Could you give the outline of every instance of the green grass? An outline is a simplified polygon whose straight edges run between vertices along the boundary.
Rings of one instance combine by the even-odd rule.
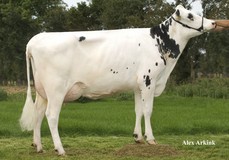
[[[52,142],[50,137],[43,138],[43,142],[45,151],[46,152],[37,154],[32,146],[31,148],[31,138],[8,138],[0,139],[0,159],[17,159],[21,160],[30,159],[87,159],[113,160],[118,159],[125,160],[123,159],[137,160],[141,159],[146,160],[152,159],[153,160],[162,160],[160,159],[169,160],[175,159],[182,160],[224,160],[228,159],[229,155],[228,149],[229,137],[228,135],[210,135],[186,136],[183,135],[179,136],[159,136],[158,139],[159,147],[165,148],[164,152],[160,150],[163,154],[155,153],[155,147],[144,144],[145,145],[134,144],[134,143],[131,137],[115,136],[86,136],[66,137],[62,137],[62,141],[64,145],[67,155],[66,157],[58,157],[54,151]],[[194,141],[201,140],[214,140],[217,144],[213,146],[188,146],[182,145],[184,140]]]
[[[197,97],[190,98],[167,96],[163,96],[155,99],[152,121],[154,134],[159,144],[168,146],[167,150],[177,153],[170,156],[166,153],[161,155],[150,153],[156,148],[150,148],[143,145],[136,145],[132,146],[133,140],[132,136],[135,120],[134,105],[134,101],[117,101],[112,98],[94,102],[84,103],[72,103],[64,104],[60,116],[59,129],[62,140],[68,156],[63,158],[57,157],[53,150],[53,145],[46,120],[44,122],[42,128],[42,133],[44,148],[46,152],[38,155],[30,145],[32,141],[32,133],[29,132],[25,133],[21,132],[18,122],[24,101],[4,101],[0,102],[0,159],[92,159],[227,159],[229,156],[229,117],[229,101],[225,99],[197,98]],[[203,140],[214,140],[217,144],[213,146],[182,145],[184,140],[194,141]],[[132,148],[135,152],[130,152],[127,148]],[[138,150],[144,150],[138,153]]]
[[[197,79],[191,83],[186,83],[178,85],[173,82],[171,78],[167,85],[165,92],[168,94],[173,95],[177,95],[185,97],[196,97],[194,96],[202,97],[221,98],[225,99],[229,99],[229,78],[199,78]]]

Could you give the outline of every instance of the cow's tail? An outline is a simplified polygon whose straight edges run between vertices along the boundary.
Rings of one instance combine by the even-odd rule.
[[[30,58],[31,54],[29,52],[29,48],[27,45],[26,52],[26,58],[27,76],[27,81],[28,85],[27,92],[26,102],[25,102],[21,117],[19,121],[20,121],[20,125],[22,130],[25,131],[25,130],[30,131],[34,129],[34,126],[37,118],[36,117],[36,112],[35,105],[33,101],[31,92],[30,77]]]

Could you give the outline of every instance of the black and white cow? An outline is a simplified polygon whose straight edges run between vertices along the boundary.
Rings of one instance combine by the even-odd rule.
[[[135,102],[136,122],[134,132],[134,137],[136,142],[142,142],[143,138],[141,126],[141,120],[144,115],[145,123],[145,133],[146,141],[150,144],[155,144],[155,139],[152,131],[150,119],[153,108],[153,100],[163,92],[168,78],[187,43],[190,38],[197,36],[216,27],[215,21],[204,18],[199,16],[179,5],[176,9],[175,13],[162,23],[157,26],[150,28],[127,29],[103,31],[71,32],[51,33],[41,33],[35,36],[28,42],[26,51],[28,87],[26,101],[20,121],[21,126],[23,130],[34,130],[33,143],[37,147],[37,152],[41,152],[42,148],[40,130],[44,115],[46,115],[53,140],[55,148],[61,156],[65,154],[58,132],[58,122],[62,104],[65,101],[71,101],[77,99],[82,96],[96,99],[117,92],[128,90],[132,90],[135,94]],[[30,79],[30,63],[31,61],[35,83],[36,93],[36,99],[34,104],[31,96]]]

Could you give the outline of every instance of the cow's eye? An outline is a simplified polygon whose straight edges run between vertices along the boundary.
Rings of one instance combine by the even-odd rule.
[[[189,12],[188,17],[191,21],[194,21],[194,18],[192,14],[190,13]]]

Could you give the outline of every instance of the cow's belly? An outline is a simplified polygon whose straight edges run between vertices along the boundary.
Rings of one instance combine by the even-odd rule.
[[[65,101],[70,101],[75,100],[81,97],[81,96],[86,97],[93,99],[96,99],[106,97],[115,93],[120,92],[131,90],[133,90],[135,89],[137,85],[135,80],[130,80],[128,81],[124,79],[126,78],[117,78],[119,79],[104,77],[100,77],[102,78],[92,79],[89,80],[89,79],[82,81],[78,81],[71,86],[65,97]]]
[[[112,86],[104,88],[102,87],[95,87],[97,86],[90,87],[86,89],[82,96],[87,97],[92,99],[96,99],[106,97],[111,95],[115,93],[122,92],[130,90],[134,90],[132,89],[134,88],[126,85],[120,85],[118,86]]]
[[[73,85],[69,91],[67,93],[65,97],[64,101],[72,101],[77,99],[81,97],[81,96],[93,99],[96,99],[106,97],[115,93],[125,91],[123,90],[128,90],[132,89],[130,88],[125,87],[125,89],[120,87],[119,89],[108,88],[106,89],[92,87],[88,87],[84,84],[81,82],[77,82],[77,83]]]

